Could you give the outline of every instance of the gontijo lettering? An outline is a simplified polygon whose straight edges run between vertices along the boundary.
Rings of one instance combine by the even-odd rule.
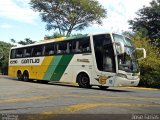
[[[22,65],[23,64],[34,63],[39,63],[40,61],[40,59],[25,59],[21,60]]]

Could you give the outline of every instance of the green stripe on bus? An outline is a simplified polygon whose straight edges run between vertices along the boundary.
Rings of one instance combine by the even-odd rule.
[[[52,75],[50,80],[53,81],[59,81],[64,73],[64,71],[65,71],[73,56],[74,55],[63,55],[56,67]]]
[[[50,64],[49,65],[45,75],[43,78],[43,80],[50,80],[54,72],[62,57],[63,56],[54,56]]]

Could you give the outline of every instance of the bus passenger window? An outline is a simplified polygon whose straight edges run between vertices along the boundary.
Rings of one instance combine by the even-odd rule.
[[[24,57],[30,57],[31,56],[32,48],[25,48],[24,51]]]
[[[80,45],[80,41],[78,40],[76,41],[72,41],[72,52],[75,53],[81,53],[82,51],[82,46]]]
[[[17,49],[16,52],[16,58],[22,58],[23,54],[23,50],[21,49]]]
[[[80,45],[80,41],[76,41],[76,45],[75,52],[79,53],[82,52],[82,46]]]
[[[42,56],[43,48],[43,46],[34,46],[32,56]]]
[[[66,53],[67,49],[67,43],[65,42],[59,42],[56,46],[57,50],[57,54],[66,54],[67,52]]]
[[[67,42],[67,46],[66,53],[70,53],[70,52],[72,48],[72,44],[69,42]]]
[[[47,55],[51,55],[55,54],[54,44],[52,43],[47,44],[45,46],[45,50],[44,54]]]
[[[13,59],[15,58],[16,51],[17,50],[13,49],[12,48],[10,58]]]
[[[85,53],[91,52],[90,45],[90,43],[89,38],[85,38],[85,39],[79,41],[79,48],[80,52]]]

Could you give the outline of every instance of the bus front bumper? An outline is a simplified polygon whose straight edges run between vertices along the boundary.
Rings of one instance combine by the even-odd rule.
[[[140,79],[139,78],[135,79],[129,79],[116,76],[115,79],[114,86],[137,86],[139,83]]]

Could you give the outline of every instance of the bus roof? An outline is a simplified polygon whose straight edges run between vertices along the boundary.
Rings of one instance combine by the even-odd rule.
[[[53,39],[43,40],[37,42],[32,44],[24,45],[13,47],[10,49],[20,48],[33,46],[38,45],[42,45],[43,44],[55,42],[60,41],[70,40],[75,39],[82,38],[93,35],[107,34],[113,34],[111,33],[106,32],[104,33],[100,33],[88,34],[76,36],[68,37],[62,37]]]
[[[38,45],[46,44],[47,43],[58,42],[62,41],[75,39],[82,38],[89,36],[88,34],[84,35],[77,36],[67,37],[62,37],[53,39],[43,40],[36,42],[32,44],[24,45],[20,45],[19,47],[19,45],[15,47],[13,47],[10,49],[20,48],[33,46]]]

